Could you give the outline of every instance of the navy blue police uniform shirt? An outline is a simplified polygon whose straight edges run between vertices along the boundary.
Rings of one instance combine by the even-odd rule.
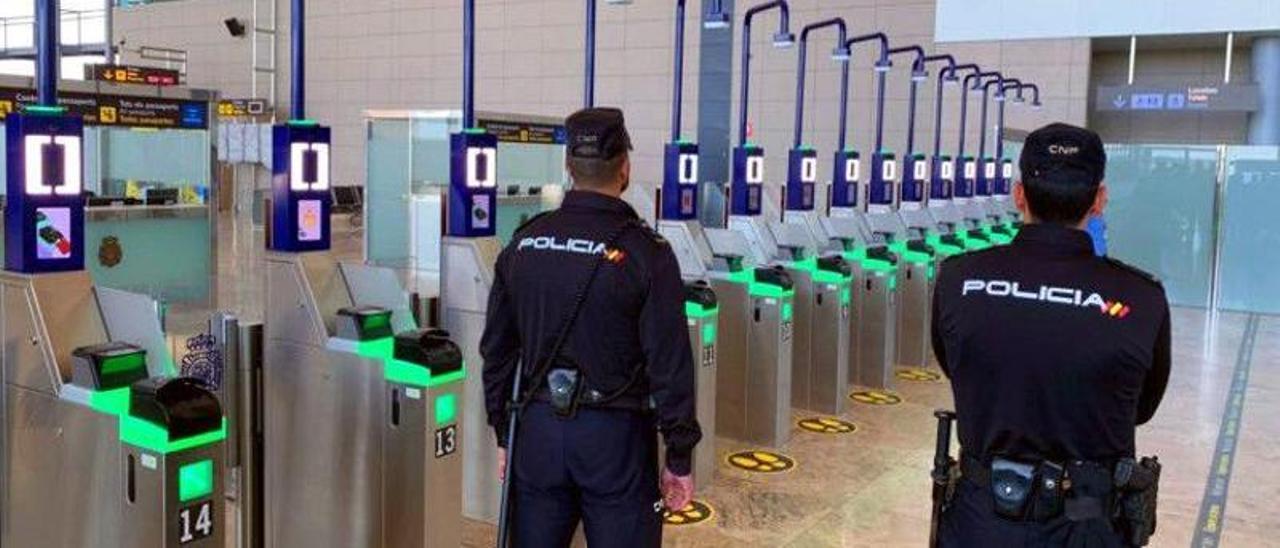
[[[519,229],[497,260],[494,284],[489,298],[486,329],[481,341],[486,404],[489,423],[497,430],[499,443],[505,445],[506,414],[516,362],[523,359],[524,374],[529,376],[554,343],[577,295],[601,253],[605,258],[561,353],[584,372],[587,387],[609,395],[625,389],[628,396],[653,399],[658,427],[664,436],[668,468],[681,475],[689,472],[692,450],[702,436],[695,414],[695,372],[684,312],[684,289],[677,260],[668,243],[641,222],[634,210],[624,200],[589,191],[568,191],[559,210],[536,217]],[[609,236],[625,223],[631,225],[605,250]],[[530,387],[533,380],[525,376],[521,386]]]
[[[958,436],[964,453],[985,463],[995,456],[1027,461],[1095,460],[1104,462],[1135,455],[1135,426],[1150,421],[1163,396],[1170,372],[1170,313],[1163,287],[1152,276],[1115,260],[1096,256],[1090,236],[1084,231],[1048,224],[1026,224],[1010,245],[952,257],[943,263],[935,286],[932,343],[939,363],[951,381],[958,419]]]

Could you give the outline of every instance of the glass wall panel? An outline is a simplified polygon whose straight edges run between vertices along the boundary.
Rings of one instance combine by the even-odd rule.
[[[1280,223],[1276,220],[1280,209],[1280,148],[1253,146],[1227,147],[1227,183],[1224,200],[1220,266],[1219,307],[1223,309],[1272,314],[1280,314]]]
[[[398,268],[408,268],[410,260],[408,199],[411,194],[412,149],[409,119],[377,119],[371,120],[366,144],[367,168],[365,197],[366,207],[365,223],[366,233],[365,258],[369,264]]]
[[[1200,146],[1125,145],[1108,147],[1107,185],[1110,191],[1110,202],[1106,211],[1108,250],[1111,256],[1153,273],[1162,279],[1171,302],[1176,305],[1208,307],[1213,262],[1215,189],[1218,159],[1216,147]]]

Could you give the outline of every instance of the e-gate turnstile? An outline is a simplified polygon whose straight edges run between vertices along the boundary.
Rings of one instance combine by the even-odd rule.
[[[741,234],[748,243],[756,264],[774,264],[785,268],[794,286],[794,331],[792,355],[792,406],[839,415],[845,406],[843,393],[837,396],[835,387],[847,384],[849,365],[849,334],[851,295],[847,304],[844,300],[845,292],[851,289],[853,276],[852,267],[839,255],[818,256],[816,243],[802,224],[780,222],[766,222],[763,216],[773,214],[768,207],[762,215],[735,215],[730,217],[729,229]],[[787,212],[789,216],[802,212]]]
[[[267,252],[267,297],[262,378],[263,512],[265,545],[270,548],[322,546],[457,546],[461,524],[460,474],[463,451],[459,420],[464,403],[461,355],[444,331],[417,331],[407,311],[408,299],[389,270],[337,263],[329,252],[293,253]],[[390,288],[396,299],[374,291]]]
[[[470,369],[465,385],[467,408],[463,414],[461,438],[462,450],[467,456],[463,468],[463,512],[466,517],[493,523],[497,521],[501,486],[497,476],[497,448],[492,428],[487,424],[487,413],[484,406],[484,389],[482,375],[483,359],[479,353],[481,337],[485,327],[489,294],[494,281],[494,267],[502,246],[495,237],[446,237],[442,239],[441,262],[441,307],[443,323],[462,350],[464,361]]]
[[[218,399],[194,379],[167,377],[173,372],[165,363],[150,366],[143,346],[112,341],[111,320],[127,319],[138,311],[104,304],[85,271],[54,274],[0,273],[3,354],[0,358],[0,414],[3,418],[0,448],[0,545],[84,548],[105,546],[223,548],[226,525],[223,512],[222,441],[227,433]]]
[[[817,214],[811,211],[786,211],[783,223],[775,223],[770,227],[780,246],[802,251],[806,258],[789,263],[796,285],[796,335],[793,352],[793,405],[798,408],[834,415],[842,414],[846,407],[847,388],[856,359],[853,345],[855,320],[853,298],[856,266],[845,258],[840,247],[829,238],[821,238],[814,233],[812,225],[819,223]]]
[[[685,312],[694,364],[697,370],[695,375],[696,415],[703,434],[703,439],[694,449],[692,469],[695,481],[707,485],[713,478],[717,464],[715,447],[716,423],[716,395],[719,325],[719,302],[715,292],[706,280],[698,280],[686,283]]]
[[[853,293],[854,311],[853,334],[854,357],[850,383],[856,386],[885,389],[891,388],[896,358],[897,322],[899,302],[899,258],[884,243],[875,243],[862,211],[851,208],[832,208],[828,222],[824,223],[830,234],[841,241],[846,249],[843,254],[853,266],[855,284]]]
[[[776,447],[789,440],[791,429],[791,342],[793,333],[794,291],[792,281],[785,271],[752,268],[745,262],[751,253],[741,235],[725,229],[705,229],[696,221],[663,221],[658,222],[658,231],[671,245],[686,281],[707,280],[714,291],[718,305],[714,400],[714,433],[728,438]],[[695,452],[696,466],[714,467],[715,448],[703,443]],[[707,396],[700,390],[698,403],[701,407]]]

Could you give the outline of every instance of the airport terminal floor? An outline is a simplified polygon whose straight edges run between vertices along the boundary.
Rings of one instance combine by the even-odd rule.
[[[723,464],[729,454],[751,448],[723,438],[716,440],[720,465],[714,483],[699,485],[698,499],[711,505],[711,518],[698,524],[666,527],[663,545],[678,547],[913,547],[926,545],[929,527],[929,478],[935,433],[932,410],[950,406],[951,396],[946,380],[897,380],[900,403],[893,405],[854,404],[842,418],[857,427],[851,433],[819,434],[800,428],[780,453],[795,460],[795,468],[772,474],[751,473]],[[1215,320],[1203,309],[1173,308],[1173,372],[1163,404],[1152,422],[1139,429],[1139,453],[1158,455],[1165,467],[1160,493],[1159,529],[1150,546],[1188,546],[1199,530],[1218,526],[1220,547],[1274,547],[1274,531],[1280,529],[1280,515],[1272,510],[1280,492],[1274,465],[1280,442],[1275,435],[1280,415],[1280,317],[1221,312]],[[246,317],[261,313],[260,237],[225,231],[220,239],[219,308],[237,310]],[[1225,507],[1203,504],[1212,471],[1225,466],[1234,459]],[[345,258],[358,261],[362,252],[359,236],[335,219],[334,251]],[[493,546],[493,526],[469,520],[464,526],[463,547]],[[1238,424],[1225,415],[1236,376],[1247,376]],[[1238,428],[1238,441],[1233,453],[1214,454],[1223,427]],[[204,320],[195,311],[173,315],[170,323],[195,325]],[[795,421],[815,416],[797,410]]]

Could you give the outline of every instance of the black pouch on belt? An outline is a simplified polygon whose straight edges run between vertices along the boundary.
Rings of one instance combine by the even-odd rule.
[[[547,382],[550,398],[550,402],[557,415],[563,418],[572,418],[576,413],[583,387],[582,378],[579,371],[572,369],[557,368],[551,370],[547,375]]]
[[[1019,521],[1025,520],[1035,487],[1036,466],[1000,458],[992,459],[990,467],[990,486],[997,514],[1007,519]]]
[[[1045,461],[1038,466],[1037,475],[1037,486],[1032,513],[1032,520],[1039,522],[1045,522],[1057,517],[1062,514],[1064,505],[1064,487],[1065,471],[1064,467],[1053,462]]]

